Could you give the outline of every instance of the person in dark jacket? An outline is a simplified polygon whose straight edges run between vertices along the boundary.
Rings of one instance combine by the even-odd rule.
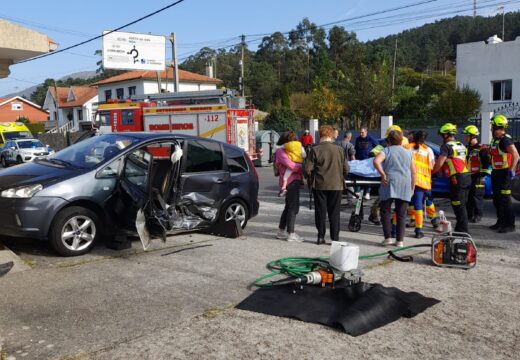
[[[370,136],[368,133],[367,128],[362,127],[358,136],[355,141],[355,152],[357,160],[364,160],[369,158],[369,154],[373,147],[375,147],[378,145],[378,141]]]
[[[378,141],[370,136],[366,127],[362,127],[358,136],[355,141],[355,152],[357,160],[364,160],[370,157],[370,151],[375,147],[379,145]],[[365,199],[368,200],[370,199],[370,186],[364,186],[365,195]],[[356,192],[359,192],[360,188],[356,186]]]
[[[325,244],[326,220],[328,214],[330,226],[330,236],[332,240],[339,241],[340,221],[340,210],[341,198],[344,187],[344,179],[348,172],[348,165],[345,159],[343,147],[334,144],[334,130],[330,125],[325,125],[320,128],[320,143],[311,148],[310,153],[305,162],[304,167],[304,174],[311,183],[314,198],[315,208],[315,221],[318,232],[317,244]]]

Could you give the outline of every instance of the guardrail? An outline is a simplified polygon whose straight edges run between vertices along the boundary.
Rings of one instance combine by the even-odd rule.
[[[67,123],[58,128],[54,128],[46,132],[51,133],[61,133],[72,132],[73,130],[73,123],[71,122],[67,122]]]

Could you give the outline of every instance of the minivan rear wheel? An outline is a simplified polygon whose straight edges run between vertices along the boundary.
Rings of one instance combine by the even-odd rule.
[[[232,199],[224,205],[223,209],[221,212],[219,221],[221,223],[225,223],[236,218],[238,219],[243,230],[245,228],[248,220],[248,208],[242,200],[238,199]]]
[[[62,256],[76,256],[84,254],[90,251],[98,237],[101,229],[98,216],[91,210],[83,207],[73,206],[64,209],[57,214],[51,227],[50,234],[50,243],[53,249]]]

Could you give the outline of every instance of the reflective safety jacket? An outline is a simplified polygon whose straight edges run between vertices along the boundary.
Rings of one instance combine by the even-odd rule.
[[[469,171],[467,166],[466,157],[466,148],[463,144],[458,141],[454,140],[455,141],[450,141],[446,144],[449,150],[448,156],[444,164],[443,163],[443,168],[447,176],[453,176],[457,174],[468,173]]]
[[[487,145],[478,144],[474,146],[468,145],[467,150],[467,160],[469,168],[472,174],[480,173],[483,175],[489,175],[490,173],[489,164],[490,166],[489,153],[489,149]]]
[[[510,169],[512,162],[512,154],[502,151],[499,145],[502,139],[503,138],[494,138],[491,143],[490,147],[490,151],[492,169]],[[510,135],[504,135],[509,136]]]
[[[416,180],[415,185],[425,190],[431,190],[431,170],[433,169],[435,160],[434,155],[431,149],[427,146],[423,144],[419,145],[418,149],[415,149],[415,143],[410,143],[404,147],[411,150],[414,163],[416,170]]]

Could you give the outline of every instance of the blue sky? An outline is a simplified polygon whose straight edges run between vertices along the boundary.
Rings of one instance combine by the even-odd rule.
[[[175,32],[177,37],[179,60],[194,53],[203,46],[218,48],[238,43],[240,34],[245,34],[250,48],[255,50],[261,37],[252,35],[292,30],[305,16],[318,25],[348,19],[342,24],[348,30],[354,30],[363,41],[394,33],[442,18],[458,15],[472,15],[472,0],[270,0],[222,1],[198,0],[186,0],[178,5],[121,31],[138,32],[165,35]],[[170,4],[174,0],[156,0],[144,2],[131,0],[91,0],[83,1],[45,0],[23,0],[23,8],[18,1],[4,1],[0,9],[0,17],[46,34],[60,44],[60,49],[101,34],[103,30],[113,29]],[[10,67],[11,73],[7,79],[0,79],[0,95],[18,91],[42,82],[45,78],[59,78],[74,72],[95,70],[99,58],[93,55],[96,49],[101,49],[101,39],[60,54]],[[501,0],[478,0],[477,5],[483,8],[476,10],[479,15],[494,15]],[[422,4],[356,20],[351,18],[422,2]],[[520,9],[520,1],[504,1],[506,12]],[[168,47],[167,54],[172,52]]]

